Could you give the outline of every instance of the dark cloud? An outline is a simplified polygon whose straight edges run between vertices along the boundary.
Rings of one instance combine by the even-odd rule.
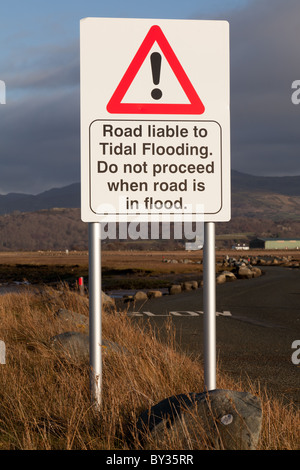
[[[12,91],[22,90],[27,93],[35,93],[41,90],[44,92],[54,90],[58,88],[78,86],[79,82],[79,46],[72,44],[62,46],[49,46],[27,48],[21,51],[19,55],[15,56],[13,64],[10,57],[10,63],[5,66],[6,70],[5,79]]]
[[[232,167],[240,171],[264,175],[285,175],[300,174],[300,134],[299,129],[300,107],[291,103],[292,82],[300,78],[300,57],[299,42],[300,0],[259,0],[222,18],[230,21],[231,41],[231,107]],[[62,186],[79,180],[80,152],[79,77],[79,53],[78,40],[70,44],[46,44],[18,49],[12,54],[7,54],[1,65],[1,79],[5,80],[7,89],[7,105],[0,105],[0,162],[1,166],[0,193],[11,191],[37,193],[55,186]]]
[[[300,174],[300,137],[299,128],[300,106],[293,105],[291,99],[292,91],[291,86],[293,81],[300,78],[300,55],[299,44],[300,4],[298,0],[259,0],[245,9],[234,14],[229,18],[231,33],[231,121],[232,143],[232,167],[241,171],[260,175],[287,175]]]
[[[59,92],[55,94],[32,96],[6,105],[0,108],[1,130],[1,168],[0,193],[14,192],[37,193],[47,189],[66,185],[80,179],[79,170],[80,147],[79,94],[78,90]]]
[[[0,138],[1,142],[0,155],[1,170],[0,187],[0,193],[14,192],[37,193],[51,188],[65,185],[80,180],[80,125],[79,92],[79,48],[74,45],[60,47],[51,47],[47,46],[29,49],[14,57],[14,64],[5,68],[5,80],[7,91],[6,105],[0,107]]]

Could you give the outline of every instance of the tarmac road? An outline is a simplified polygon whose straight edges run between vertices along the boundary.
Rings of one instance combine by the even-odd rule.
[[[291,401],[300,407],[300,365],[294,364],[291,356],[296,350],[291,347],[294,340],[300,340],[300,270],[280,267],[264,267],[265,276],[248,280],[239,280],[216,286],[217,317],[216,325],[218,366],[220,370],[237,379],[249,377],[253,383],[259,381],[262,388],[266,387],[269,394],[282,397],[285,402]],[[168,295],[158,299],[152,299],[130,307],[128,313],[139,312],[142,316],[137,318],[138,322],[146,318],[159,327],[163,325],[167,316],[172,318],[181,349],[203,357],[203,292],[201,288],[196,290],[175,295]],[[297,357],[299,362],[300,351]]]

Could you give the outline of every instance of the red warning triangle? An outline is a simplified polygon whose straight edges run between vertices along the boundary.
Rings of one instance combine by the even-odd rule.
[[[179,61],[161,29],[158,25],[153,25],[150,29],[137,52],[107,105],[107,111],[113,114],[117,113],[122,114],[202,114],[205,110],[204,106]],[[183,104],[169,103],[121,103],[124,97],[141,67],[155,41],[156,41],[169,64],[178,81],[186,95],[190,103]]]

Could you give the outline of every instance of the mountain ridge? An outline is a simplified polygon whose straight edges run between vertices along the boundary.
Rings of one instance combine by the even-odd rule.
[[[285,215],[288,210],[296,211],[300,205],[300,176],[286,176],[276,177],[251,175],[232,170],[231,175],[232,199],[232,206],[233,214],[240,215],[244,210],[250,217],[256,214],[259,205],[261,213],[265,207],[269,217],[272,212],[274,217],[278,214],[278,209],[285,204],[286,208],[283,212]],[[33,212],[45,209],[60,208],[80,208],[80,183],[76,182],[60,188],[53,188],[35,195],[11,192],[6,195],[0,195],[0,215],[10,214],[15,211],[26,212]],[[274,195],[277,195],[278,203],[274,205]]]

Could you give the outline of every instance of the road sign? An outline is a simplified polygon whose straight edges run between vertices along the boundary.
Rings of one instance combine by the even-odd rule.
[[[200,21],[89,18],[81,21],[81,218],[89,224],[89,245],[90,346],[91,388],[95,403],[99,407],[101,400],[101,298],[100,222],[167,220],[163,217],[168,215],[170,221],[204,221],[204,325],[205,335],[204,354],[205,358],[204,371],[206,389],[210,390],[216,387],[215,234],[214,222],[230,220],[230,137],[229,102],[229,24],[223,21]]]
[[[111,220],[122,221],[139,220],[158,220],[167,214],[174,221],[200,218],[206,222],[225,221],[230,220],[230,145],[229,102],[229,24],[225,21],[87,18],[81,21],[81,182],[82,192],[81,217],[86,222],[98,222]]]
[[[168,215],[175,221],[200,218],[205,221],[225,221],[230,219],[230,150],[229,127],[229,30],[227,21],[195,21],[87,18],[81,21],[81,151],[82,219],[87,222],[107,221],[108,215],[116,220],[135,220],[138,214],[141,220]]]
[[[151,27],[123,77],[114,94],[107,106],[107,110],[111,113],[142,114],[202,114],[204,111],[204,107],[189,79],[161,29],[158,25]],[[152,103],[132,103],[122,102],[124,97],[155,43],[160,47],[161,52],[152,52],[150,55],[151,71],[153,78],[153,84],[159,85],[161,73],[162,53],[174,74],[190,102],[186,104],[178,103],[162,103],[163,93],[160,88],[154,88],[151,92]]]

